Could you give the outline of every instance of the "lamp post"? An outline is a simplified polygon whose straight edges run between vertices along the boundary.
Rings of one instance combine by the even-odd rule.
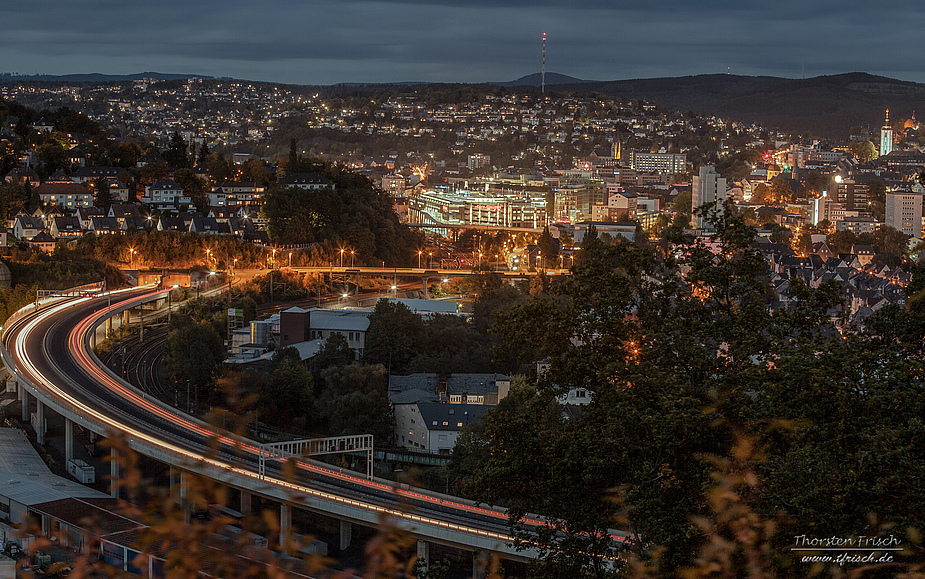
[[[275,260],[275,256],[277,249],[274,248],[272,251],[272,255],[273,269],[275,269],[277,264],[277,263]]]
[[[133,263],[134,253],[137,251],[133,248],[129,248],[130,256],[130,265],[133,266]]]
[[[292,252],[290,251],[288,255],[288,267],[291,268],[291,264]]]
[[[343,268],[343,257],[345,250],[344,248],[340,249],[340,267]]]
[[[432,269],[433,267],[433,261],[432,256],[433,258],[433,252],[428,252],[429,258],[429,269]]]
[[[418,260],[419,266],[418,264],[418,269],[422,269],[421,263],[421,259],[423,251],[420,250],[417,252],[418,256]]]
[[[234,258],[233,260],[232,275],[234,276],[236,273],[236,264],[238,260],[238,258]]]
[[[351,268],[355,267],[354,266],[354,263],[355,251],[353,250],[350,251],[351,255]]]
[[[207,249],[206,252],[208,257],[208,261],[211,262],[212,260],[212,251],[211,249]]]

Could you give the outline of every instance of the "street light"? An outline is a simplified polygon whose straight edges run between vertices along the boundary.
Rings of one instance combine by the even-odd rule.
[[[355,251],[353,250],[350,251],[351,255],[351,268],[355,267],[354,266],[354,263]]]
[[[277,249],[274,248],[272,251],[273,268],[275,269],[276,265],[275,256]]]
[[[233,260],[232,275],[235,275],[236,271],[236,264],[238,260],[238,258],[234,258]]]
[[[289,262],[288,264],[289,268],[291,268],[291,264],[292,252],[289,252],[288,257]]]
[[[340,267],[343,268],[343,257],[345,250],[344,248],[340,249]]]
[[[130,265],[133,266],[133,261],[134,253],[137,251],[133,248],[129,248],[130,256]]]
[[[433,269],[433,259],[432,261],[433,252],[428,252],[429,256],[429,268]]]
[[[421,263],[421,258],[423,251],[420,250],[417,252],[418,256],[419,265],[418,269],[420,269],[422,268]]]

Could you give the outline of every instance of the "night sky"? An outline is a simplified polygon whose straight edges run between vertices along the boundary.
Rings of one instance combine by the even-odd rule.
[[[569,3],[559,0],[279,0],[243,2],[238,0],[160,0],[152,3],[133,0],[32,0],[5,2],[0,23],[0,72],[55,74],[83,73],[128,74],[148,71],[216,76],[301,84],[422,81],[445,82],[509,81],[541,70],[541,33],[548,33],[546,70],[593,81],[719,73],[791,77],[810,76],[858,71],[925,83],[925,4],[920,0],[785,0],[761,2],[746,0],[597,0]]]

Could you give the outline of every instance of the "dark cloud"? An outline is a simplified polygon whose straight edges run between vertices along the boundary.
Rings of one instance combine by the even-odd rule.
[[[792,76],[861,70],[925,82],[925,73],[920,72],[925,53],[916,40],[925,23],[920,1],[894,0],[885,8],[857,0],[786,0],[758,3],[735,0],[620,0],[586,0],[571,4],[560,0],[353,0],[278,0],[267,2],[163,0],[153,4],[108,0],[34,0],[5,7],[0,26],[0,71],[60,73],[77,72],[125,73],[152,70],[304,83],[419,80],[468,82],[511,79],[540,70],[540,34],[548,34],[547,70],[590,79],[611,79],[723,72]]]

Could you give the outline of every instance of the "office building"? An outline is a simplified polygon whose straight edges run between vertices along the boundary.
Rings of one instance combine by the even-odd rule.
[[[923,194],[908,192],[886,193],[885,220],[885,225],[892,227],[910,236],[920,237],[922,232]]]
[[[712,166],[702,166],[698,175],[693,177],[692,190],[692,206],[695,211],[699,208],[710,203],[717,203],[716,210],[722,211],[722,205],[726,198],[726,179],[717,174]],[[694,227],[698,229],[710,228],[709,220],[702,214],[694,214]]]

